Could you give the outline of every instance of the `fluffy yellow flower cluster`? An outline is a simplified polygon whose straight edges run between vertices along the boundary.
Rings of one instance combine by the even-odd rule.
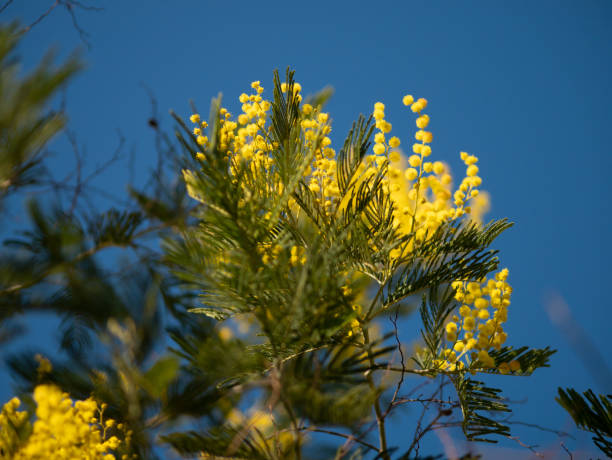
[[[28,413],[24,411],[16,411],[22,402],[17,398],[13,398],[4,405],[0,414],[0,459],[11,459],[14,453],[18,451],[22,443],[23,438],[29,434],[30,428],[28,417]]]
[[[123,430],[123,426],[110,419],[104,420],[103,415],[106,405],[100,405],[92,398],[74,402],[56,386],[47,384],[36,386],[33,395],[34,400],[37,404],[36,419],[31,428],[31,434],[24,440],[18,439],[19,435],[13,428],[27,424],[28,412],[17,410],[21,402],[15,397],[4,406],[0,415],[0,452],[13,454],[9,458],[16,460],[48,459],[67,460],[77,459],[116,460],[112,452],[121,446],[122,441],[110,432]],[[130,434],[126,438],[127,443]]]
[[[459,309],[459,316],[454,315],[451,321],[446,324],[446,339],[449,347],[444,349],[442,358],[436,364],[442,368],[450,370],[462,369],[468,366],[479,368],[495,368],[495,362],[488,352],[492,349],[499,350],[508,337],[503,329],[502,324],[507,321],[507,311],[510,301],[512,289],[507,281],[508,269],[503,269],[495,275],[495,279],[482,280],[478,282],[455,281],[452,285],[456,292],[455,299],[463,304]],[[512,361],[508,363],[502,363],[498,366],[498,370],[503,373],[520,370],[520,365],[518,361]]]
[[[325,214],[329,216],[333,205],[339,197],[340,193],[336,176],[336,151],[330,147],[332,141],[327,135],[332,131],[329,122],[329,115],[305,103],[302,109],[303,119],[301,123],[302,131],[305,141],[305,147],[309,150],[314,149],[314,156],[312,164],[305,170],[304,176],[309,178],[309,188],[315,195],[317,201],[324,206]],[[319,133],[323,136],[318,144],[315,143],[319,137]]]
[[[469,169],[477,161],[476,157],[461,151],[461,158],[469,158],[468,171],[459,188],[453,196],[451,190],[452,178],[446,165],[439,161],[427,161],[432,152],[431,145],[434,135],[426,129],[431,121],[429,115],[422,113],[427,106],[427,99],[421,98],[414,102],[413,96],[408,95],[403,98],[404,105],[409,106],[412,111],[419,114],[416,120],[417,130],[414,137],[418,142],[413,144],[412,149],[413,154],[407,159],[408,167],[402,172],[400,168],[402,163],[400,155],[397,151],[390,151],[387,156],[391,164],[388,169],[390,195],[395,205],[395,226],[405,235],[414,232],[414,237],[403,251],[398,248],[392,256],[401,256],[412,251],[413,245],[428,238],[445,222],[472,213],[472,217],[478,219],[483,207],[487,207],[486,194],[480,202],[474,204],[477,209],[474,214],[471,207],[464,205],[478,195],[477,187],[483,181],[475,174],[479,171],[476,167]],[[384,105],[377,103],[374,108],[374,117],[381,132],[376,134],[374,150],[377,154],[389,152],[389,147],[398,147],[401,141],[396,137],[390,138],[388,146],[384,143],[384,134],[392,128],[384,119]],[[454,195],[455,201],[450,200]],[[462,200],[456,199],[461,196]]]
[[[374,143],[371,154],[365,156],[349,186],[347,197],[341,198],[337,177],[337,157],[330,138],[331,127],[329,114],[307,103],[300,105],[300,140],[303,151],[312,153],[312,161],[303,173],[306,184],[327,216],[347,205],[351,187],[355,190],[384,171],[383,188],[393,202],[394,226],[400,235],[413,237],[404,246],[394,249],[390,255],[392,259],[400,260],[412,252],[415,246],[428,239],[445,223],[468,216],[472,220],[478,222],[488,206],[488,196],[479,189],[482,183],[477,164],[478,158],[465,152],[459,152],[465,167],[465,176],[455,190],[448,166],[442,162],[431,160],[433,135],[428,129],[431,118],[424,112],[428,105],[427,99],[405,95],[401,102],[417,115],[415,139],[410,155],[404,158],[400,149],[401,141],[398,136],[391,136],[392,124],[385,118],[385,104],[375,102],[372,116],[375,121]],[[442,350],[436,364],[439,368],[452,371],[464,368],[492,368],[496,364],[489,354],[490,349],[500,349],[507,337],[501,325],[506,321],[511,289],[507,282],[508,271],[504,269],[491,280],[464,280],[453,283],[457,301],[462,303],[457,316],[446,325],[448,348]],[[251,84],[252,94],[240,94],[241,112],[235,123],[225,108],[220,111],[220,149],[226,152],[229,170],[234,174],[241,168],[248,167],[254,172],[265,172],[271,190],[282,192],[282,184],[276,178],[271,151],[279,146],[270,141],[271,126],[268,122],[271,103],[263,99],[263,88],[257,80]],[[258,249],[263,263],[289,262],[292,267],[305,263],[304,248],[293,246],[290,252],[273,243],[266,243]],[[519,362],[500,363],[498,368],[502,373],[520,371]],[[301,84],[294,83],[289,98],[301,103]],[[194,134],[202,137],[200,117],[195,113],[190,119],[195,125]],[[184,171],[188,189],[192,172]],[[280,90],[287,95],[290,87],[283,83]],[[289,209],[298,210],[296,203],[290,198]],[[349,336],[353,333],[359,321],[355,318]],[[263,218],[270,219],[269,211]]]
[[[427,238],[444,222],[469,214],[477,221],[489,202],[484,194],[477,200],[482,179],[478,175],[477,158],[464,152],[460,154],[467,167],[465,176],[456,192],[451,192],[452,178],[445,164],[439,161],[425,161],[432,153],[433,134],[425,129],[429,125],[430,116],[421,112],[427,107],[427,99],[421,98],[415,101],[411,94],[403,97],[403,103],[417,113],[415,138],[418,142],[412,146],[412,154],[407,160],[409,166],[402,172],[402,156],[398,148],[402,142],[395,136],[386,141],[386,136],[393,127],[385,118],[385,105],[379,102],[375,103],[373,114],[377,130],[373,147],[374,155],[368,155],[359,167],[360,183],[376,175],[382,165],[389,161],[388,171],[383,184],[394,202],[395,226],[405,235],[414,232],[415,236],[406,248],[395,250],[391,257],[399,257],[410,252],[415,244]],[[258,170],[270,171],[273,161],[269,154],[276,146],[269,142],[268,134],[270,127],[266,125],[271,104],[261,96],[264,90],[259,81],[251,83],[253,94],[242,93],[238,99],[242,104],[242,112],[237,118],[237,122],[231,121],[231,114],[223,107],[220,112],[220,149],[226,151],[231,170],[235,173],[240,166],[248,163],[254,172]],[[303,145],[306,150],[314,149],[313,162],[304,172],[310,189],[329,216],[340,194],[336,176],[336,151],[331,147],[329,114],[321,112],[319,108],[304,103],[301,109],[302,118],[301,122]],[[190,119],[195,124],[194,133],[202,146],[206,146],[209,139],[200,132],[206,123],[201,123],[199,114],[193,114]],[[297,82],[293,86],[294,97],[301,102],[301,85]],[[284,83],[281,88],[284,93],[290,89]],[[189,171],[185,171],[185,179],[189,182]],[[272,180],[271,187],[279,187]]]

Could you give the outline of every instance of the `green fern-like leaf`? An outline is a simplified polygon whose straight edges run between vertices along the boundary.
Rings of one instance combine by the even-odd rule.
[[[498,267],[497,250],[486,250],[495,238],[512,224],[503,219],[499,221],[494,221],[481,228],[474,223],[465,225],[459,222],[454,221],[441,227],[424,243],[419,246],[408,257],[400,274],[390,285],[385,299],[383,308],[387,308],[409,296],[414,294],[430,286],[438,286],[459,279],[480,279]]]
[[[483,382],[473,380],[463,375],[459,375],[451,379],[456,389],[463,415],[462,428],[467,440],[494,443],[498,441],[490,438],[491,435],[510,436],[510,431],[508,427],[497,421],[484,415],[483,412],[492,413],[501,413],[510,411],[500,394],[501,390],[493,388],[486,387]]]
[[[499,350],[493,350],[489,352],[490,356],[495,359],[496,365],[506,362],[507,363],[516,359],[520,364],[520,370],[515,372],[515,375],[527,376],[532,374],[535,369],[543,367],[549,367],[549,358],[557,351],[547,347],[540,349],[531,349],[526,346],[515,349],[512,347],[503,347]]]
[[[236,428],[227,426],[213,427],[205,434],[194,431],[167,434],[160,437],[161,441],[167,443],[171,446],[179,453],[183,455],[191,455],[198,454],[204,458],[230,458],[234,460],[267,460],[269,457],[265,450],[257,444],[248,430],[246,431]]]
[[[612,395],[597,395],[590,389],[581,394],[575,390],[570,388],[566,389],[559,388],[556,400],[570,415],[578,427],[594,434],[593,440],[596,446],[607,456],[612,457]]]

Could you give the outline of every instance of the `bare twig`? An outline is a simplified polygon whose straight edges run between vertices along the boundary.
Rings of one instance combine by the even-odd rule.
[[[394,405],[400,405],[406,403],[412,402],[427,403],[434,403],[442,405],[448,405],[453,408],[460,407],[459,401],[444,400],[435,398],[424,399],[426,398],[400,398],[395,401]]]
[[[331,430],[318,428],[314,427],[304,427],[301,431],[307,431],[324,433],[348,439],[364,446],[371,450],[378,452],[379,448],[360,439],[352,435],[349,435]]]
[[[397,384],[392,398],[388,405],[387,409],[383,415],[383,419],[387,417],[387,416],[395,405],[395,402],[398,396],[398,394],[403,383],[406,369],[404,356],[398,330],[397,323],[399,311],[399,304],[398,304],[395,311],[395,315],[389,317],[389,318],[393,325],[394,329],[394,336],[396,340],[397,344],[397,348],[399,352],[400,356],[400,360],[402,372],[401,373],[400,378]]]
[[[563,448],[568,455],[570,459],[571,460],[573,460],[573,456],[570,450],[565,446],[563,442],[560,442],[561,447]]]
[[[442,388],[448,383],[441,380],[440,383],[433,393],[431,397],[427,398],[417,398],[423,407],[415,429],[413,441],[407,452],[408,455],[414,448],[415,452],[415,455],[418,455],[419,446],[419,442],[428,432],[433,430],[441,416],[448,416],[452,414],[452,408],[447,408],[443,409],[439,403],[440,398],[435,398],[436,394],[441,394]],[[421,427],[425,416],[429,409],[431,404],[438,404],[438,414],[423,430]]]
[[[409,454],[414,448],[415,452],[415,455],[418,455],[419,446],[419,442],[428,432],[432,431],[441,417],[448,416],[452,414],[452,410],[448,409],[440,410],[434,418],[423,430],[420,430],[420,424],[421,420],[419,421],[419,425],[415,431],[415,436],[412,443],[408,449],[407,454]]]
[[[374,401],[374,408],[379,435],[379,452],[381,455],[383,460],[391,460],[391,459],[387,451],[387,443],[384,417],[380,405],[380,394],[377,394]],[[370,387],[373,392],[378,392],[371,372],[367,371],[365,372],[366,378]],[[364,339],[364,344],[369,345],[369,336],[367,328],[362,327],[362,332]],[[371,352],[371,348],[369,346],[367,352],[371,368],[375,366],[375,362]]]
[[[78,33],[81,40],[88,48],[92,48],[88,40],[89,35],[80,25],[77,19],[75,11],[76,9],[80,9],[88,11],[102,11],[102,8],[84,4],[77,0],[55,0],[51,6],[43,13],[27,26],[22,29],[18,34],[22,35],[30,31],[34,27],[44,20],[47,17],[59,6],[64,6],[71,18],[74,28]],[[13,0],[9,0],[0,8],[0,13],[7,7],[8,7]]]
[[[88,40],[89,34],[85,30],[81,28],[78,22],[74,11],[74,7],[77,6],[83,9],[91,10],[96,8],[85,6],[76,1],[72,0],[63,0],[62,2],[71,17],[73,25],[75,29],[78,33],[82,42],[89,48],[91,48],[91,44]]]
[[[14,1],[12,0],[7,0],[0,8],[0,13],[1,13]]]
[[[20,33],[20,34],[24,34],[31,30],[32,28],[38,24],[45,18],[60,4],[60,0],[56,0],[50,7],[49,9],[42,14],[34,21],[24,28]]]
[[[528,445],[523,442],[516,436],[506,436],[507,438],[512,440],[516,442],[521,446],[528,449],[529,450],[534,453],[537,457],[544,458],[543,454],[535,450],[535,447],[539,447],[534,445],[535,446]]]
[[[575,440],[575,437],[568,433],[563,431],[544,427],[537,424],[530,423],[518,421],[514,421],[510,419],[504,419],[503,422],[508,424],[525,426],[547,432],[553,433],[561,437],[567,437]]]
[[[83,193],[86,189],[91,189],[90,183],[94,178],[102,173],[106,170],[114,163],[121,159],[123,147],[125,142],[123,135],[119,132],[119,140],[118,145],[114,152],[109,159],[102,164],[97,166],[98,167],[83,179],[83,155],[79,146],[75,133],[68,130],[66,135],[71,146],[75,157],[75,170],[71,172],[59,182],[51,180],[49,183],[55,190],[65,189],[70,190],[72,195],[70,208],[68,214],[73,215],[77,206],[78,200],[83,197]],[[74,186],[67,186],[66,184],[72,176],[75,176],[75,182]],[[111,196],[104,190],[99,192],[107,197]],[[113,201],[119,201],[113,197]]]

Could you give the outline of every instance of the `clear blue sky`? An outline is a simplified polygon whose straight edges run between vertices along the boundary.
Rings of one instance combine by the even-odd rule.
[[[155,93],[166,130],[172,125],[165,113],[171,108],[187,116],[190,98],[207,114],[211,98],[223,91],[231,110],[239,107],[236,98],[255,79],[271,90],[272,70],[291,66],[307,94],[330,84],[336,92],[328,107],[334,121],[333,142],[338,146],[354,117],[371,111],[374,101],[384,102],[395,133],[407,142],[414,133],[414,118],[400,103],[405,93],[429,99],[434,157],[447,161],[456,173],[460,171],[459,150],[477,154],[485,188],[492,196],[491,218],[508,217],[517,224],[497,241],[503,265],[509,267],[514,293],[507,328],[510,344],[558,348],[550,367],[527,379],[512,378],[494,379],[511,399],[528,401],[515,407],[516,420],[541,423],[551,428],[571,430],[569,419],[553,400],[558,385],[612,392],[612,382],[597,382],[588,371],[568,336],[549,320],[545,307],[554,294],[566,300],[572,315],[570,332],[583,331],[604,358],[595,366],[612,368],[609,346],[612,306],[607,295],[612,254],[606,234],[611,222],[609,175],[612,168],[612,3],[608,1],[502,1],[253,2],[169,1],[154,0],[145,2],[98,2],[103,12],[76,11],[80,26],[89,33],[92,48],[81,53],[89,67],[67,88],[66,99],[70,125],[87,149],[90,167],[105,160],[116,147],[119,129],[135,152],[140,181],[154,165],[152,134],[146,123],[151,110],[144,84]],[[19,50],[27,67],[37,62],[51,44],[64,56],[79,46],[79,38],[66,11],[58,8],[27,34]],[[52,0],[15,0],[0,17],[0,22],[16,18],[30,24],[52,4]],[[524,442],[559,449],[556,437],[531,429],[515,427]],[[129,177],[126,171],[116,169],[97,183],[121,196]],[[54,142],[53,166],[60,172],[73,163],[65,140]],[[398,421],[392,435],[398,441],[411,432],[414,418],[409,415]],[[407,341],[417,336],[417,322],[406,324],[401,336]],[[431,454],[441,450],[434,435],[424,445]],[[5,400],[11,392],[5,379],[0,393]],[[526,456],[529,452],[520,450],[508,455]],[[565,443],[578,448],[583,444],[569,440]],[[518,447],[514,442],[503,442],[509,449]]]

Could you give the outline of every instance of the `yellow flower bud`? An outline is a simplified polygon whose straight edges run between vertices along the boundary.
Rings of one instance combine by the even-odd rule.
[[[401,157],[400,153],[396,151],[392,151],[389,155],[389,159],[391,162],[396,163],[400,161]]]
[[[418,128],[423,129],[427,127],[429,123],[429,119],[430,120],[428,115],[421,115],[423,116],[419,116],[416,121],[416,124]]]
[[[464,329],[468,331],[473,330],[475,326],[475,319],[471,316],[464,318],[463,330]]]
[[[405,172],[405,177],[409,180],[411,181],[416,179],[418,177],[418,173],[416,169],[412,168],[408,168]]]
[[[417,155],[411,155],[408,160],[410,166],[414,167],[418,167],[421,163],[421,158]]]
[[[444,173],[445,169],[443,162],[437,161],[433,163],[433,170],[435,174],[440,175]]]
[[[475,165],[469,165],[466,171],[467,176],[476,176],[477,172],[478,174],[479,168]]]

